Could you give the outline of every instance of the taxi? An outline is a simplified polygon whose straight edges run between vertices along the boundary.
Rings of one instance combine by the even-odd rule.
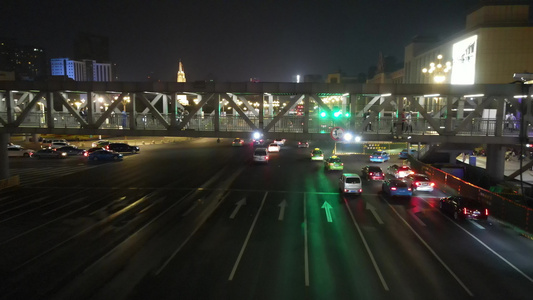
[[[324,161],[324,169],[327,170],[331,171],[334,170],[342,170],[344,169],[343,164],[341,160],[338,156],[332,156],[330,157]]]
[[[323,151],[318,148],[316,148],[312,150],[311,155],[311,160],[319,160],[323,161],[324,160],[324,156]]]
[[[390,158],[389,154],[385,151],[376,151],[371,155],[370,156],[370,162],[385,162],[389,160]]]

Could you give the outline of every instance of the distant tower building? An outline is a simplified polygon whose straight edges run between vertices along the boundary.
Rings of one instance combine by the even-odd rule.
[[[186,82],[186,79],[185,74],[183,70],[183,66],[181,60],[179,60],[179,69],[177,73],[177,82]]]

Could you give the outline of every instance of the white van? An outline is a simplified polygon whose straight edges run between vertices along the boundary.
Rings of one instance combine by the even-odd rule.
[[[339,181],[339,191],[344,194],[346,193],[350,193],[354,194],[359,195],[362,193],[362,181],[359,175],[354,173],[344,173],[340,176]]]

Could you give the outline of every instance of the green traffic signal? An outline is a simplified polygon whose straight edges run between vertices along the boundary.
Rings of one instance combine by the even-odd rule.
[[[334,113],[334,117],[337,118],[341,116],[342,114],[342,112],[341,111],[337,111]]]
[[[325,118],[327,114],[326,115],[326,111],[325,113],[324,111],[320,113],[320,117]]]

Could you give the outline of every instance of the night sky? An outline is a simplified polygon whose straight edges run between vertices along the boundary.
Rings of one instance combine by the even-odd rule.
[[[377,65],[379,54],[396,57],[399,62],[403,61],[404,47],[417,35],[432,34],[446,37],[463,29],[467,15],[480,0],[368,0],[362,1],[316,0],[265,0],[261,1],[251,0],[140,1],[130,0],[115,1],[3,0],[1,6],[0,37],[17,39],[18,44],[45,47],[48,58],[73,57],[73,42],[80,31],[108,37],[110,42],[110,55],[112,62],[119,65],[119,81],[146,81],[149,76],[160,81],[175,81],[178,61],[182,60],[188,81],[211,79],[218,81],[248,81],[251,76],[265,82],[291,81],[294,75],[318,74],[324,77],[340,69],[350,77],[368,71],[369,66]]]

